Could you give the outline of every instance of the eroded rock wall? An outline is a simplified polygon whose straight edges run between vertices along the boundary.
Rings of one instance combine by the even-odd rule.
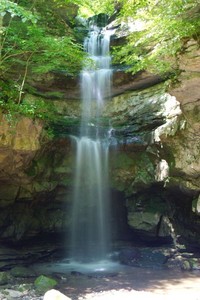
[[[0,221],[0,236],[5,240],[11,240],[16,241],[29,236],[34,236],[40,233],[49,232],[62,231],[64,226],[67,222],[66,211],[66,204],[63,210],[64,205],[60,204],[66,196],[66,190],[63,197],[63,186],[66,186],[69,179],[70,168],[70,163],[69,139],[54,141],[50,139],[47,132],[45,131],[43,122],[39,121],[35,121],[26,117],[20,117],[15,120],[7,120],[6,115],[1,115],[0,132]]]
[[[155,240],[165,240],[180,235],[183,241],[191,244],[200,245],[199,227],[200,223],[198,204],[200,185],[199,171],[200,167],[199,154],[199,79],[199,50],[196,42],[190,41],[185,55],[180,57],[179,64],[183,71],[178,79],[179,83],[174,86],[163,83],[159,77],[143,72],[135,76],[125,75],[120,71],[114,75],[113,98],[107,103],[103,118],[111,123],[110,132],[110,186],[112,190],[112,206],[123,207],[123,214],[120,216],[120,209],[113,209],[111,223],[115,223],[116,231],[112,234],[117,238],[117,234],[120,230],[116,223],[123,224],[124,229],[120,233],[120,238],[129,230],[129,239],[136,235],[144,239]],[[34,236],[44,232],[67,232],[71,221],[70,208],[73,185],[74,157],[74,150],[70,137],[72,124],[67,126],[58,124],[55,138],[50,138],[44,128],[44,122],[22,117],[11,124],[1,113],[0,134],[0,205],[1,209],[0,238],[10,240],[19,240],[29,236]],[[78,82],[64,86],[65,75],[58,78],[54,75],[44,84],[40,81],[34,83],[37,92],[55,105],[57,114],[64,120],[68,119],[77,121],[80,117],[80,104],[78,92]],[[37,101],[36,95],[30,101]],[[120,217],[127,220],[120,222]],[[119,198],[124,205],[119,204]],[[55,94],[57,87],[59,94]]]

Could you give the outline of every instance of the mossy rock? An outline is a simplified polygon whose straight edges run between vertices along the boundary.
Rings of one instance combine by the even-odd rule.
[[[98,27],[105,27],[107,25],[108,21],[108,15],[107,15],[103,13],[99,13],[98,15],[95,15],[89,18],[88,21],[91,22],[91,21],[95,23]]]
[[[50,289],[51,289],[57,285],[57,281],[52,278],[42,275],[38,276],[40,277],[37,277],[34,283],[34,285],[36,289],[39,292],[43,292],[41,293],[48,291]]]

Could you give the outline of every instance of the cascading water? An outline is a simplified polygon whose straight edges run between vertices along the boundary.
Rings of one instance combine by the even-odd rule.
[[[76,150],[75,177],[72,216],[71,249],[71,258],[76,261],[83,262],[88,262],[100,260],[106,257],[109,249],[110,234],[109,225],[109,204],[108,173],[108,143],[105,138],[99,137],[99,121],[104,105],[104,100],[110,96],[110,86],[112,72],[110,66],[111,59],[109,55],[109,49],[110,35],[109,31],[104,31],[94,25],[91,26],[89,34],[84,43],[84,48],[91,59],[90,67],[84,68],[81,74],[82,108],[82,115],[80,133],[80,137],[72,137],[75,142]]]

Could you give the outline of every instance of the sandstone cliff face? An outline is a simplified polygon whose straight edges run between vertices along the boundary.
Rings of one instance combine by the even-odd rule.
[[[189,41],[186,46],[186,53],[180,57],[179,61],[180,69],[183,71],[179,79],[180,83],[178,86],[170,89],[170,93],[175,96],[180,103],[181,108],[185,121],[185,128],[171,141],[166,141],[166,143],[172,143],[172,150],[174,147],[175,165],[174,172],[182,174],[181,179],[179,176],[179,179],[186,188],[197,190],[200,190],[200,180],[199,176],[200,172],[200,162],[199,158],[200,150],[200,137],[199,133],[200,129],[200,92],[199,88],[200,84],[200,54],[199,45],[194,41]]]
[[[179,78],[179,84],[176,86],[169,89],[170,94],[175,96],[180,105],[184,119],[180,130],[173,137],[171,136],[161,135],[160,139],[165,153],[163,157],[171,156],[173,161],[173,165],[170,169],[168,185],[173,189],[179,188],[183,192],[182,196],[176,198],[171,206],[174,211],[173,217],[175,226],[181,236],[187,236],[187,240],[190,245],[197,243],[199,244],[199,236],[197,232],[200,224],[198,209],[198,197],[200,189],[200,137],[199,133],[200,127],[200,89],[200,56],[199,45],[195,40],[187,41],[185,54],[179,57],[179,67],[182,72]]]
[[[25,171],[31,163],[37,152],[41,149],[42,145],[42,125],[39,121],[34,122],[31,119],[25,118],[13,121],[12,124],[6,119],[6,116],[1,115],[0,126],[0,150],[1,148],[0,157],[0,179],[2,183],[1,186],[1,206],[5,206],[10,204],[14,202],[19,192],[19,188],[21,183],[29,182],[30,181],[28,177],[25,173]]]
[[[198,245],[200,241],[199,229],[200,225],[198,194],[200,189],[199,132],[199,87],[200,79],[199,72],[200,66],[198,45],[194,41],[190,41],[186,52],[179,60],[180,67],[183,71],[179,78],[179,84],[169,88],[159,77],[143,72],[135,76],[127,75],[122,72],[115,72],[114,77],[113,98],[107,103],[104,114],[102,119],[109,121],[112,126],[110,138],[110,168],[111,188],[114,194],[112,201],[114,222],[116,227],[121,217],[119,199],[123,205],[127,221],[123,221],[131,229],[132,235],[138,234],[147,239],[158,240],[167,239],[171,236],[180,235],[184,241]],[[1,209],[0,238],[18,240],[44,232],[63,232],[68,230],[70,222],[70,215],[71,193],[73,184],[72,177],[74,166],[74,151],[70,138],[71,128],[62,124],[57,126],[57,134],[53,139],[48,137],[42,122],[24,118],[20,118],[11,124],[7,121],[5,116],[1,114],[0,119],[0,202]],[[78,122],[80,115],[79,87],[78,83],[62,75],[54,74],[46,79],[32,82],[38,93],[54,103],[58,115]],[[33,101],[37,101],[36,95]]]

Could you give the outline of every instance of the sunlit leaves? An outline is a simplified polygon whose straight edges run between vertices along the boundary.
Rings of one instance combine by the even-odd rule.
[[[34,15],[29,11],[20,6],[16,3],[12,1],[6,0],[1,0],[0,5],[0,16],[2,16],[2,17],[6,15],[6,13],[9,13],[11,17],[11,18],[16,17],[20,17],[22,21],[22,22],[31,21],[32,23],[36,23],[37,21],[37,19],[35,15]]]
[[[111,15],[114,13],[116,1],[114,0],[75,0],[74,3],[76,3],[79,7],[79,11],[80,15],[87,18],[94,15],[101,13],[105,13],[106,14]]]
[[[198,38],[200,31],[200,20],[199,16],[200,10],[199,0],[147,0],[140,1],[134,0],[121,0],[123,7],[121,11],[121,17],[126,18],[131,16],[134,19],[138,19],[143,21],[145,25],[145,29],[139,33],[134,31],[128,38],[128,43],[118,51],[116,51],[117,59],[124,63],[130,65],[130,70],[134,73],[145,68],[157,73],[164,73],[174,69],[177,65],[174,65],[174,60],[178,53],[183,50],[184,41],[191,38]],[[171,59],[171,65],[169,62]]]
[[[5,44],[5,48],[2,54],[2,60],[4,64],[12,66],[17,64],[23,67],[27,60],[31,54],[31,59],[29,65],[30,71],[38,73],[45,73],[57,69],[65,69],[67,73],[71,75],[77,73],[80,69],[82,61],[83,55],[82,48],[77,44],[73,40],[70,36],[66,36],[60,37],[51,35],[46,33],[44,28],[29,24],[30,25],[21,24],[17,21],[12,23],[12,26],[9,27],[8,32],[7,38]]]
[[[41,0],[19,0],[17,1],[1,0],[0,5],[0,105],[7,115],[18,113],[23,113],[43,118],[46,113],[41,115],[41,110],[31,105],[24,105],[23,101],[24,95],[24,90],[27,80],[38,74],[50,72],[64,72],[65,74],[74,76],[78,74],[82,66],[82,62],[84,54],[82,47],[75,40],[73,30],[65,21],[68,12],[69,19],[76,15],[77,8],[70,2],[71,13],[69,10],[65,0],[54,1],[54,0],[47,1]]]

